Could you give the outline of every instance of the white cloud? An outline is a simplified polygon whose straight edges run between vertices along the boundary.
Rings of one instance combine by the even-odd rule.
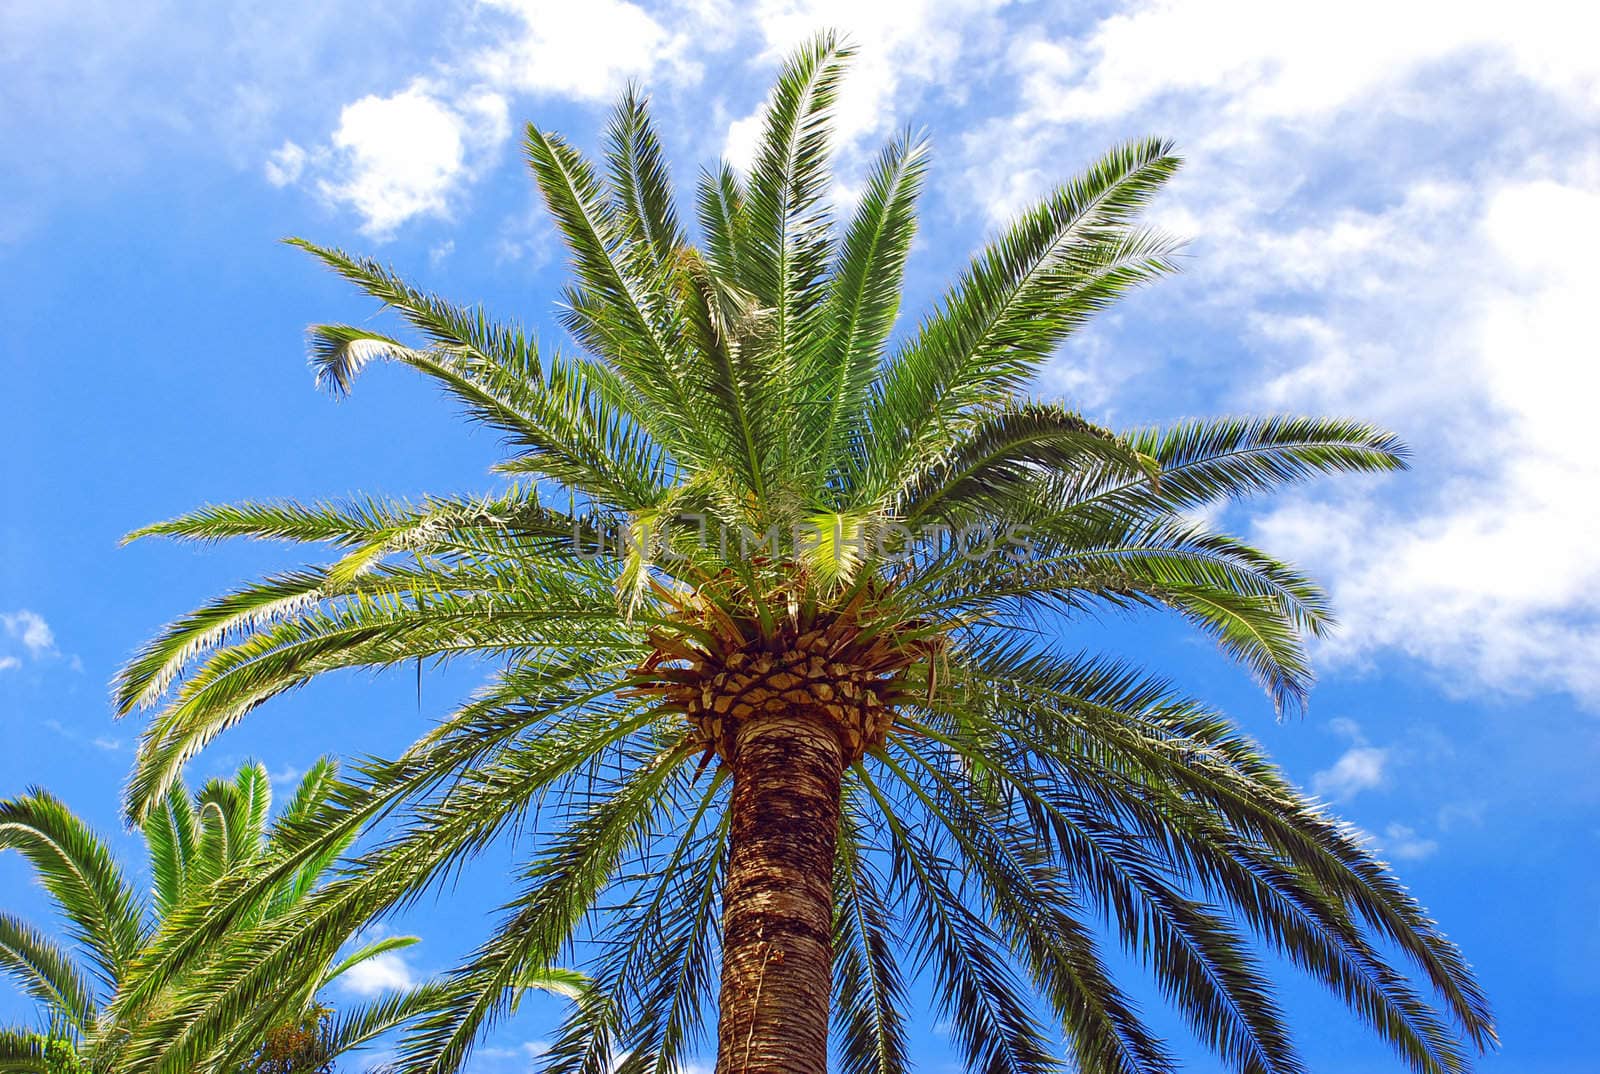
[[[360,997],[368,998],[413,987],[417,982],[417,977],[402,955],[394,951],[388,951],[365,960],[346,970],[336,981],[341,990]]]
[[[1438,842],[1421,836],[1412,827],[1398,823],[1391,823],[1386,826],[1383,836],[1378,841],[1391,857],[1401,860],[1421,860],[1432,856],[1438,849]]]
[[[1038,68],[1030,85],[1034,108],[1056,120],[1102,119],[1128,115],[1168,93],[1210,93],[1221,98],[1220,117],[1235,125],[1243,118],[1287,118],[1326,114],[1381,89],[1391,93],[1425,66],[1455,59],[1477,59],[1487,52],[1522,76],[1581,102],[1600,103],[1600,60],[1573,24],[1574,8],[1560,0],[1530,0],[1512,9],[1498,2],[1394,3],[1383,0],[1350,0],[1337,6],[1284,4],[1273,0],[1215,0],[1206,4],[1162,0],[1105,18],[1082,45],[1078,60],[1067,52],[1049,56],[1035,53]]]
[[[274,187],[283,187],[298,181],[305,168],[309,155],[305,149],[291,140],[287,140],[271,154],[264,168],[266,178]]]
[[[12,670],[21,666],[21,661],[15,657],[10,656],[0,657],[0,671]]]
[[[1039,35],[1012,50],[1019,108],[965,139],[970,200],[1003,218],[1071,168],[1058,161],[1076,145],[1152,128],[1180,133],[1191,163],[1156,210],[1161,226],[1193,237],[1190,301],[1162,311],[1183,321],[1153,362],[1112,340],[1124,368],[1163,376],[1095,377],[1095,356],[1074,352],[1040,380],[1068,387],[1087,378],[1102,410],[1169,408],[1169,414],[1222,409],[1351,414],[1395,427],[1414,448],[1417,472],[1385,482],[1339,482],[1276,501],[1245,524],[1257,541],[1329,583],[1343,628],[1321,656],[1358,663],[1390,651],[1432,666],[1453,689],[1565,690],[1600,708],[1600,502],[1581,491],[1600,487],[1600,457],[1585,444],[1600,377],[1587,312],[1600,288],[1600,268],[1587,253],[1600,238],[1600,161],[1588,132],[1600,93],[1600,52],[1573,44],[1569,7],[1538,2],[1512,12],[1500,5],[1379,5],[1373,0],[1326,12],[1245,0],[1213,4],[1144,3],[1103,20],[1081,37]],[[1198,326],[1223,336],[1218,358],[1189,357]],[[1507,119],[1484,105],[1516,101],[1539,125]]]
[[[364,230],[379,237],[389,234],[400,224],[417,215],[447,213],[451,195],[488,152],[505,141],[510,131],[506,98],[492,92],[482,91],[464,95],[447,104],[426,81],[419,80],[401,92],[384,98],[372,94],[345,106],[331,140],[333,151],[329,172],[340,177],[319,179],[318,188],[329,200],[349,205],[364,217]]]
[[[1381,786],[1385,780],[1385,770],[1390,758],[1388,749],[1357,744],[1346,750],[1330,768],[1315,773],[1312,779],[1312,788],[1317,795],[1344,801],[1362,791]]]
[[[282,787],[297,783],[304,774],[301,770],[290,764],[286,764],[279,771],[269,773],[269,781],[273,786]]]
[[[44,721],[44,725],[47,729],[72,743],[85,744],[107,753],[121,752],[125,744],[122,739],[105,736],[93,736],[87,735],[75,728],[63,724],[58,720],[51,718]],[[4,662],[0,660],[0,667],[4,667]]]
[[[501,264],[519,263],[528,271],[535,271],[545,266],[562,247],[549,216],[539,204],[530,202],[525,211],[505,217],[496,228],[496,261]]]
[[[763,126],[765,103],[748,115],[730,123],[721,155],[740,172],[748,173],[754,164]]]
[[[478,53],[470,65],[476,77],[502,90],[533,94],[552,94],[590,100],[608,100],[631,78],[639,78],[659,69],[681,65],[690,37],[686,27],[673,34],[640,6],[620,0],[591,0],[583,5],[556,0],[484,0],[484,6],[509,17],[509,33],[499,34],[495,42]],[[673,25],[683,26],[682,12],[674,12]]]
[[[53,633],[47,622],[38,613],[23,609],[14,612],[0,613],[0,624],[8,638],[21,642],[31,656],[37,658],[55,653],[55,642]]]
[[[1363,731],[1358,721],[1343,716],[1331,718],[1326,724],[1327,730],[1358,745],[1366,745],[1366,739]]]
[[[280,186],[308,180],[323,197],[360,214],[365,232],[382,239],[413,218],[447,215],[464,186],[497,160],[511,133],[510,102],[517,96],[550,94],[586,100],[609,99],[631,78],[686,79],[698,70],[685,54],[699,21],[692,9],[671,20],[671,31],[642,8],[625,0],[601,0],[585,5],[534,0],[482,0],[481,45],[464,50],[467,59],[458,63],[442,62],[397,93],[368,94],[345,105],[327,145],[308,149],[288,140],[264,164],[268,181]]]
[[[1340,499],[1297,499],[1259,517],[1257,538],[1329,577],[1346,626],[1329,655],[1365,657],[1382,648],[1404,652],[1451,673],[1455,680],[1520,692],[1555,687],[1600,705],[1600,504],[1584,491],[1600,487],[1600,459],[1586,444],[1600,378],[1589,321],[1593,295],[1600,292],[1600,269],[1585,252],[1600,240],[1600,183],[1579,178],[1568,184],[1545,179],[1499,183],[1462,212],[1441,216],[1438,227],[1401,229],[1390,240],[1435,251],[1410,270],[1388,265],[1389,286],[1375,300],[1351,303],[1336,330],[1325,315],[1303,332],[1307,356],[1267,389],[1280,403],[1358,411],[1420,434],[1419,461],[1433,474],[1433,489],[1415,506],[1400,509],[1370,490]],[[1421,316],[1413,327],[1403,321],[1407,305]]]

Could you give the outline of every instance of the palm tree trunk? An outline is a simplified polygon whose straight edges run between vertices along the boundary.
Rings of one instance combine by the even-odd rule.
[[[792,711],[749,720],[738,729],[735,749],[729,861],[723,913],[723,952],[717,1074],[826,1074],[831,987],[832,876],[838,829],[844,750],[832,722],[824,715]]]

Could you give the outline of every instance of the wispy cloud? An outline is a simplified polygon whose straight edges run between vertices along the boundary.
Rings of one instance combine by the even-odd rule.
[[[1371,746],[1358,722],[1346,717],[1335,717],[1327,723],[1328,730],[1349,741],[1350,745],[1331,766],[1315,773],[1312,778],[1312,789],[1317,795],[1343,801],[1361,792],[1384,785],[1392,757],[1391,749]]]
[[[1437,827],[1440,832],[1448,832],[1462,828],[1473,828],[1482,826],[1486,803],[1480,800],[1466,800],[1462,801],[1449,802],[1439,808],[1435,818]]]
[[[358,997],[369,998],[414,987],[418,980],[417,975],[400,952],[388,951],[365,960],[345,971],[335,983],[341,990]]]
[[[1407,825],[1398,823],[1390,823],[1385,827],[1382,837],[1377,840],[1379,844],[1390,856],[1399,860],[1415,861],[1429,858],[1437,852],[1439,845],[1435,840],[1421,836],[1415,829]]]
[[[0,624],[7,638],[20,642],[30,656],[36,658],[55,654],[56,648],[54,634],[45,619],[33,611],[23,609],[12,612],[0,613]]]
[[[476,1054],[483,1058],[493,1060],[517,1060],[524,1061],[535,1060],[545,1055],[549,1049],[549,1042],[542,1039],[534,1039],[513,1046],[499,1045],[480,1048]],[[688,1074],[686,1067],[684,1074]]]
[[[100,735],[87,735],[74,728],[65,725],[58,720],[52,718],[44,721],[44,727],[70,742],[87,745],[108,753],[120,752],[126,744],[123,739]]]
[[[1362,791],[1382,786],[1385,781],[1385,772],[1389,759],[1389,750],[1367,746],[1352,746],[1342,754],[1332,766],[1313,775],[1312,788],[1317,795],[1345,801]]]
[[[1325,115],[1377,91],[1403,92],[1409,78],[1428,65],[1468,58],[1501,66],[1583,104],[1600,103],[1600,81],[1593,52],[1571,32],[1571,8],[1557,0],[1533,0],[1519,7],[1513,26],[1501,5],[1469,2],[1450,6],[1448,18],[1434,5],[1352,0],[1337,7],[1308,8],[1265,0],[1217,0],[1201,5],[1170,0],[1130,4],[1100,22],[1076,47],[1051,58],[1059,79],[1035,83],[1034,103],[1056,121],[1127,116],[1173,93],[1213,97],[1220,121],[1238,130],[1254,120]]]

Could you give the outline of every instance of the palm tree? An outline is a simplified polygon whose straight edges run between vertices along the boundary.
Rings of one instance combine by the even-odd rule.
[[[630,90],[610,120],[603,167],[557,136],[530,125],[525,151],[573,261],[561,322],[580,350],[540,347],[526,331],[415,288],[378,262],[291,240],[408,323],[414,341],[344,323],[310,329],[317,380],[342,394],[364,365],[391,361],[425,373],[507,441],[506,486],[481,497],[211,506],[135,533],[209,541],[243,536],[330,546],[332,560],[241,587],[181,619],[145,646],[118,679],[119,709],[160,706],[145,731],[127,806],[144,818],[195,753],[261,703],[335,669],[408,667],[472,656],[496,668],[483,688],[394,762],[367,764],[350,786],[329,835],[387,816],[391,832],[309,902],[305,920],[257,933],[243,973],[213,975],[190,1007],[149,1023],[141,1041],[161,1069],[178,1070],[208,1038],[195,1028],[262,994],[279,967],[328,948],[331,936],[415,898],[504,832],[536,829],[502,922],[453,973],[454,1001],[406,1033],[398,1070],[453,1071],[518,994],[520,981],[572,950],[590,951],[594,990],[573,1009],[547,1060],[550,1070],[681,1070],[715,1001],[720,1074],[824,1071],[830,1047],[846,1074],[905,1069],[908,982],[925,979],[972,1070],[1060,1071],[1055,1022],[1078,1070],[1164,1072],[1174,1061],[1109,970],[1102,921],[1230,1069],[1260,1073],[1302,1069],[1256,946],[1275,951],[1327,986],[1418,1072],[1460,1071],[1494,1036],[1485,1001],[1460,955],[1359,838],[1299,792],[1228,719],[1125,663],[1063,650],[1052,638],[1062,618],[1109,608],[1169,608],[1218,641],[1286,710],[1302,704],[1310,681],[1303,640],[1328,625],[1324,595],[1291,566],[1193,520],[1201,507],[1329,472],[1392,472],[1405,463],[1394,437],[1357,421],[1286,417],[1197,421],[1113,434],[1061,406],[1017,397],[1073,330],[1124,292],[1171,269],[1173,245],[1135,220],[1179,164],[1165,141],[1127,143],[1051,193],[980,252],[943,300],[897,339],[893,331],[927,155],[911,133],[882,150],[849,221],[836,231],[827,207],[829,112],[848,50],[825,34],[791,57],[769,98],[763,136],[747,177],[724,164],[699,179],[697,246],[682,225],[643,98]],[[157,943],[156,970],[175,968],[260,903],[259,889],[228,886]]]
[[[275,855],[283,832],[323,814],[337,785],[335,763],[323,758],[306,774],[276,824],[270,825],[271,786],[264,766],[247,762],[232,780],[210,779],[194,797],[176,783],[142,824],[152,880],[148,905],[142,904],[106,844],[56,797],[39,788],[0,803],[0,849],[15,849],[26,857],[57,908],[82,959],[14,914],[0,912],[0,968],[38,1003],[47,1029],[42,1033],[0,1031],[0,1071],[100,1071],[113,1069],[130,1028],[110,1015],[105,999],[138,975],[140,961],[161,924],[184,906],[202,903],[207,887],[225,875],[243,872]],[[426,1010],[442,995],[438,985],[423,985],[349,1010],[336,1019],[313,999],[316,992],[364,961],[414,943],[416,937],[390,936],[360,946],[339,961],[303,966],[278,980],[276,989],[231,1033],[220,1038],[207,1061],[223,1072],[254,1070],[252,1057],[264,1042],[311,1024],[319,1051],[327,1060],[364,1044]],[[343,848],[330,845],[275,887],[261,909],[262,922],[293,918]],[[224,951],[212,950],[209,958],[226,958]]]

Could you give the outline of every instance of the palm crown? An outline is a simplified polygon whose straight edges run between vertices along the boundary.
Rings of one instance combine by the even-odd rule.
[[[0,968],[39,1004],[47,1029],[42,1035],[11,1029],[0,1036],[0,1071],[56,1073],[61,1061],[83,1072],[118,1069],[131,1028],[109,1001],[140,975],[140,962],[162,925],[184,907],[203,904],[206,889],[226,875],[245,872],[277,853],[282,831],[317,816],[337,784],[335,764],[324,758],[306,774],[276,822],[270,822],[272,793],[265,767],[247,762],[232,780],[212,779],[193,795],[176,783],[142,824],[151,877],[149,900],[141,900],[124,876],[108,846],[60,801],[41,789],[0,803],[0,849],[15,849],[27,858],[57,907],[81,958],[15,915],[0,912]],[[320,1052],[329,1059],[370,1041],[429,1008],[439,990],[426,985],[348,1009],[335,1019],[314,1001],[316,992],[361,962],[415,942],[415,937],[391,936],[360,945],[340,959],[299,966],[279,979],[273,993],[218,1037],[204,1064],[217,1070],[238,1070],[271,1034],[308,1022],[316,1028]],[[240,929],[291,919],[345,847],[334,841],[266,892],[253,921],[239,923]],[[200,964],[226,959],[226,945],[215,946],[196,961]],[[160,1001],[171,1005],[182,982],[173,980]],[[54,1055],[51,1041],[67,1049]]]
[[[1391,435],[1354,421],[1288,418],[1203,421],[1115,434],[1060,406],[1017,397],[1071,331],[1122,293],[1169,270],[1173,245],[1135,220],[1178,164],[1166,142],[1130,142],[1052,192],[982,251],[939,304],[897,342],[891,340],[926,160],[923,141],[907,134],[881,152],[849,221],[837,229],[827,208],[829,110],[847,51],[825,34],[791,58],[770,97],[763,137],[747,177],[724,164],[698,183],[699,246],[686,238],[643,99],[630,91],[611,119],[603,170],[557,136],[529,127],[527,157],[573,259],[562,322],[583,353],[541,350],[528,334],[414,288],[378,263],[296,241],[420,333],[414,343],[347,324],[311,328],[318,380],[342,393],[367,363],[392,360],[426,373],[508,441],[507,488],[481,498],[216,506],[139,532],[205,540],[243,536],[333,545],[334,560],[242,587],[189,614],[148,644],[119,679],[121,709],[160,704],[145,733],[128,807],[144,817],[196,751],[263,701],[334,669],[477,656],[499,665],[487,686],[394,762],[368,764],[340,797],[340,814],[264,874],[268,883],[341,832],[386,815],[394,826],[292,924],[255,930],[250,957],[145,1031],[145,1052],[183,1070],[230,1008],[263,994],[277,968],[326,948],[340,929],[403,905],[498,835],[539,821],[505,919],[452,977],[454,1000],[401,1042],[401,1070],[452,1071],[534,974],[578,940],[593,939],[595,989],[576,1005],[548,1060],[555,1070],[672,1070],[691,1053],[720,978],[719,1071],[822,1070],[829,1046],[849,1074],[905,1068],[908,981],[926,977],[970,1067],[987,1071],[1058,1070],[1046,1010],[1082,1071],[1163,1071],[1174,1061],[1109,972],[1097,923],[1103,920],[1232,1070],[1301,1069],[1252,938],[1325,983],[1418,1071],[1458,1071],[1493,1035],[1484,1001],[1457,951],[1351,832],[1307,801],[1225,718],[1128,666],[1050,645],[1051,615],[1108,607],[1169,607],[1214,637],[1286,708],[1301,704],[1310,681],[1302,641],[1328,623],[1321,591],[1286,564],[1189,518],[1199,507],[1327,472],[1396,470],[1404,455]],[[236,883],[163,937],[157,967],[175,973],[262,898],[259,885]],[[1444,1014],[1391,962],[1411,962]]]

